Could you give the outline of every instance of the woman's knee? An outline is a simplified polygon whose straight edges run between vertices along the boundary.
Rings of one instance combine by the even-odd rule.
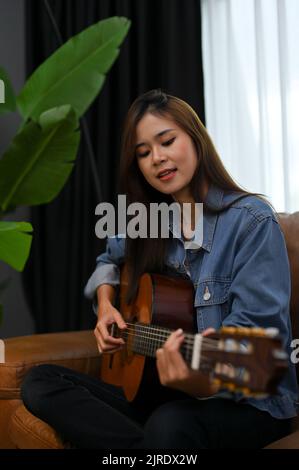
[[[53,378],[57,373],[57,368],[60,367],[50,364],[44,364],[33,367],[29,370],[24,379],[21,386],[21,397],[26,407],[36,415],[40,414],[40,410],[46,405],[45,397],[47,393],[47,382]]]
[[[144,430],[145,434],[146,445],[150,448],[195,448],[198,444],[198,440],[195,441],[194,430],[194,426],[192,426],[192,411],[188,405],[183,401],[174,401],[160,406],[150,417],[146,423]],[[196,438],[200,437],[196,432]]]

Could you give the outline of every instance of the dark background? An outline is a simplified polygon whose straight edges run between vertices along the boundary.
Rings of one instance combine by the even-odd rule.
[[[121,48],[119,56],[109,73],[101,93],[87,113],[86,117],[94,150],[103,200],[115,203],[118,190],[117,186],[120,143],[122,124],[126,113],[132,101],[141,93],[154,88],[160,88],[185,100],[198,112],[204,122],[203,78],[202,69],[200,0],[48,0],[64,41],[88,26],[102,19],[113,16],[124,16],[132,20],[131,28]],[[31,209],[31,217],[34,233],[31,255],[23,275],[23,280],[27,301],[35,323],[37,333],[92,328],[96,322],[90,303],[83,296],[84,285],[95,267],[95,257],[105,249],[105,241],[96,238],[94,230],[97,219],[93,211],[99,202],[92,170],[88,158],[86,144],[83,137],[73,174],[61,193],[53,203]],[[59,45],[42,0],[25,0],[26,70],[27,76],[56,49]]]

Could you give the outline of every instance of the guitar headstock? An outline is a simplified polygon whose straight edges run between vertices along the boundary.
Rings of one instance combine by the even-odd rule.
[[[255,396],[267,394],[275,394],[277,386],[288,368],[288,356],[282,347],[282,343],[278,335],[278,330],[274,328],[263,329],[259,328],[227,327],[223,328],[202,339],[201,349],[201,353],[202,358],[200,368],[204,372],[210,374],[214,382],[222,388],[225,388],[233,392],[241,392],[245,395],[251,395]]]

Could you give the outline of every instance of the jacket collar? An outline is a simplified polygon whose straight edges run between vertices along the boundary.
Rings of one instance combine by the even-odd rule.
[[[209,252],[211,251],[216,224],[218,217],[218,213],[208,213],[204,211],[203,220],[203,239],[202,248]],[[207,196],[206,197],[204,203],[216,209],[220,209],[222,206],[222,202],[224,193],[223,190],[213,185],[210,185]]]
[[[203,237],[201,245],[194,243],[193,249],[197,249],[202,248],[208,252],[212,251],[211,250],[218,214],[207,213],[203,210],[203,217],[198,220],[197,224],[203,223]],[[210,185],[207,195],[203,204],[207,203],[210,206],[216,209],[220,209],[222,206],[223,194],[224,196],[223,190],[213,185]],[[172,233],[177,235],[177,238],[182,239],[179,235],[179,228],[175,226],[172,217],[172,213],[170,213],[169,229],[173,232]]]

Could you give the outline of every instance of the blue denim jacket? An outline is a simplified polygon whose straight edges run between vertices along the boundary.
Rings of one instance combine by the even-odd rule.
[[[268,204],[254,196],[247,196],[233,204],[230,208],[218,214],[205,214],[203,221],[203,240],[201,249],[185,249],[182,239],[176,238],[172,239],[166,262],[167,267],[183,276],[190,277],[195,289],[195,303],[198,332],[210,327],[217,329],[223,326],[266,327],[276,327],[279,331],[286,349],[290,357],[291,330],[289,310],[290,290],[290,271],[284,238],[276,217]],[[278,394],[262,399],[246,398],[239,394],[231,396],[235,400],[252,405],[269,413],[275,418],[288,418],[296,416],[297,384],[294,364],[290,364],[288,371],[278,388]],[[119,284],[119,266],[124,260],[125,239],[120,236],[107,239],[107,251],[97,258],[97,267],[86,285],[85,294],[88,298],[93,298],[98,285],[107,283],[115,286]],[[237,198],[237,194],[225,192],[211,185],[206,200],[212,206],[219,208]]]

